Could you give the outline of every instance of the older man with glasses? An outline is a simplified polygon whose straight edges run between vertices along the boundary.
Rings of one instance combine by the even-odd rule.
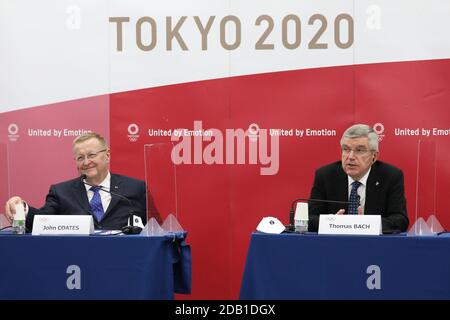
[[[378,146],[378,136],[370,126],[363,124],[356,124],[346,130],[341,139],[341,160],[322,167],[316,171],[313,185],[310,196],[311,199],[317,199],[348,202],[348,205],[342,203],[309,201],[309,231],[317,231],[318,227],[320,214],[363,214],[382,215],[382,228],[385,233],[406,231],[409,221],[407,216],[406,203],[404,192],[404,177],[401,170],[387,163],[377,160],[379,151]]]
[[[75,215],[80,214],[91,214],[94,218],[95,229],[119,230],[128,225],[130,212],[140,217],[145,225],[147,218],[147,192],[145,182],[126,176],[110,173],[109,169],[110,157],[110,151],[104,138],[99,134],[90,132],[77,137],[73,142],[73,154],[80,177],[51,186],[43,207],[39,209],[28,206],[24,200],[17,196],[12,197],[7,201],[5,209],[7,218],[13,220],[16,205],[23,203],[27,215],[26,222],[27,230],[31,230],[35,214],[44,214],[48,215],[59,214]],[[149,193],[149,215],[156,218],[160,222],[160,218]]]

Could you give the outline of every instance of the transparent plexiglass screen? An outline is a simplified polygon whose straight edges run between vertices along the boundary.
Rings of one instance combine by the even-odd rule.
[[[148,215],[149,219],[153,216],[152,207],[156,210],[161,218],[160,224],[162,224],[170,214],[179,219],[179,215],[177,201],[177,189],[176,168],[171,159],[171,154],[173,145],[170,141],[169,143],[161,143],[144,145],[145,161],[145,178],[146,180],[148,193],[147,200]]]

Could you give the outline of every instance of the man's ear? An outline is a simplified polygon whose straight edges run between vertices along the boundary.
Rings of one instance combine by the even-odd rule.
[[[373,155],[372,163],[375,163],[377,159],[378,153],[379,152],[375,152]]]

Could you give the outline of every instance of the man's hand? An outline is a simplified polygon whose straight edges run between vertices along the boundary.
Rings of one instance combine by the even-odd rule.
[[[363,214],[362,209],[362,208],[360,205],[357,210],[358,214],[358,215],[362,215]]]
[[[11,222],[13,221],[15,213],[15,206],[18,204],[23,204],[24,206],[24,211],[26,206],[26,205],[24,201],[18,196],[14,196],[7,201],[5,207],[6,218]]]
[[[345,213],[345,209],[341,209],[335,214],[337,215],[341,215]],[[362,208],[360,205],[357,210],[358,214],[358,215],[362,215],[362,213],[363,215]]]

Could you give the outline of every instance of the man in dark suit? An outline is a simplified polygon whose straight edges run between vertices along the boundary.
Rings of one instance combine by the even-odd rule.
[[[27,229],[31,230],[35,215],[43,214],[48,215],[60,214],[67,215],[89,214],[93,216],[95,229],[101,229],[116,230],[121,229],[129,224],[130,211],[141,218],[144,225],[147,220],[147,211],[146,186],[144,181],[116,174],[111,174],[109,170],[110,156],[110,151],[104,138],[96,133],[86,133],[76,138],[73,143],[73,151],[74,157],[80,177],[51,186],[43,207],[39,209],[29,206],[18,196],[13,197],[6,202],[6,215],[11,221],[15,212],[15,205],[23,203],[27,212],[26,223]],[[160,222],[160,217],[150,197],[149,202],[149,216],[154,217]],[[101,188],[94,187],[101,186]]]
[[[358,214],[381,215],[383,232],[406,231],[409,223],[406,207],[406,200],[404,194],[404,177],[401,170],[393,166],[378,160],[378,136],[371,127],[363,124],[356,124],[347,129],[344,133],[340,141],[342,153],[341,161],[335,162],[320,168],[316,171],[313,185],[310,196],[311,199],[318,199],[349,202],[350,203],[333,203],[313,201],[309,201],[309,231],[318,231],[320,214]]]

